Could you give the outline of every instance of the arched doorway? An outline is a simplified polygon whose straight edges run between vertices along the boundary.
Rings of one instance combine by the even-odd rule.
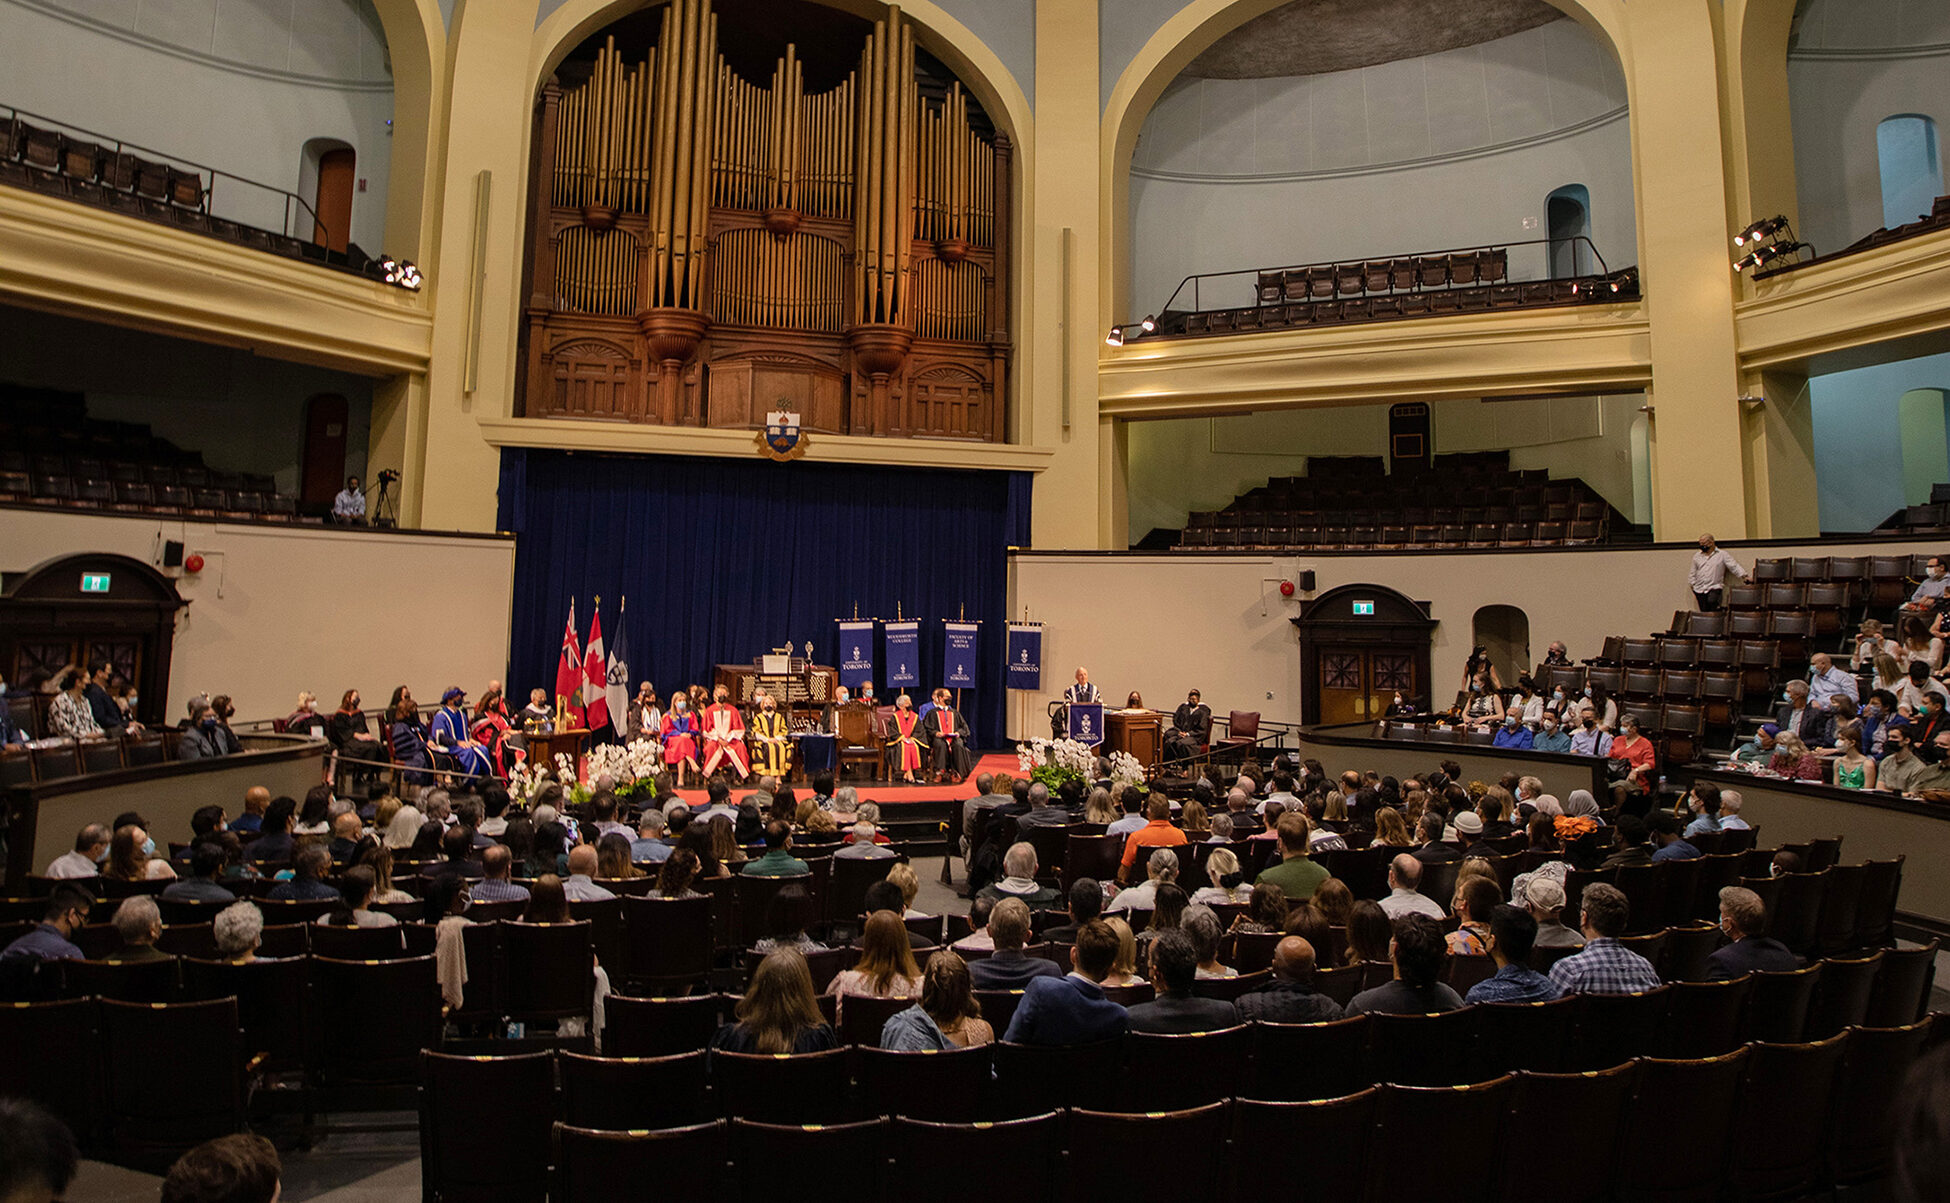
[[[139,720],[153,725],[164,720],[177,611],[185,605],[172,580],[144,561],[113,553],[83,553],[43,561],[0,590],[0,667],[8,681],[30,685],[65,666],[105,660],[137,686]]]
[[[1588,238],[1591,227],[1589,211],[1589,189],[1582,184],[1572,184],[1553,190],[1546,199],[1546,227],[1548,231],[1550,276],[1555,279],[1567,279],[1583,274],[1595,265],[1588,262],[1590,255],[1582,239]]]
[[[314,220],[313,242],[332,250],[344,251],[348,246],[356,181],[356,153],[347,143],[333,138],[313,138],[304,143],[300,173],[300,194],[312,203]]]
[[[1374,720],[1383,714],[1397,692],[1423,710],[1430,704],[1430,642],[1436,622],[1428,615],[1428,603],[1415,601],[1384,585],[1356,584],[1337,587],[1303,604],[1301,614],[1292,620],[1300,635],[1302,659],[1302,717],[1305,722],[1319,724],[1353,723]]]
[[[1514,685],[1517,679],[1530,671],[1530,636],[1527,613],[1515,606],[1496,604],[1479,608],[1473,618],[1473,646],[1482,646],[1501,683],[1507,687]]]

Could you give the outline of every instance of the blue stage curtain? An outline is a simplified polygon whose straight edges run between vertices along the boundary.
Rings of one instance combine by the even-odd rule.
[[[601,596],[605,644],[613,647],[624,597],[634,680],[650,679],[664,700],[681,684],[710,684],[715,664],[748,662],[776,645],[813,643],[817,661],[838,664],[834,619],[853,615],[892,619],[898,602],[906,617],[920,619],[924,684],[941,676],[942,618],[981,620],[980,689],[964,692],[963,703],[978,747],[999,744],[1004,728],[1007,548],[1027,541],[1029,474],[675,457],[623,456],[509,448],[502,452],[498,526],[517,535],[509,687],[512,700],[553,682],[568,601],[575,597],[579,638],[586,640],[593,594]]]

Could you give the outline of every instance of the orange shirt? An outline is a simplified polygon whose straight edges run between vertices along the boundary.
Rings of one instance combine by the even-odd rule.
[[[1128,837],[1121,864],[1127,867],[1134,865],[1139,848],[1177,846],[1187,844],[1188,840],[1183,831],[1172,825],[1168,819],[1155,819],[1147,822],[1145,826],[1134,831]]]

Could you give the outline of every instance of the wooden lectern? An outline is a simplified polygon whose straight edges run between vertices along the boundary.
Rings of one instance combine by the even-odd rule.
[[[1164,716],[1161,712],[1148,710],[1127,711],[1118,710],[1106,712],[1106,753],[1121,751],[1130,755],[1149,771],[1158,767],[1162,756],[1162,733]]]

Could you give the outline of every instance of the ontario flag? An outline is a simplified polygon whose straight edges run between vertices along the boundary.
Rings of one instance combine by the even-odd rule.
[[[591,631],[583,661],[585,683],[582,688],[587,730],[597,733],[610,724],[607,698],[607,669],[600,625],[599,603],[592,617]]]
[[[574,603],[572,599],[564,634],[554,691],[557,697],[566,701],[582,684],[583,675],[579,641],[576,630]]]

